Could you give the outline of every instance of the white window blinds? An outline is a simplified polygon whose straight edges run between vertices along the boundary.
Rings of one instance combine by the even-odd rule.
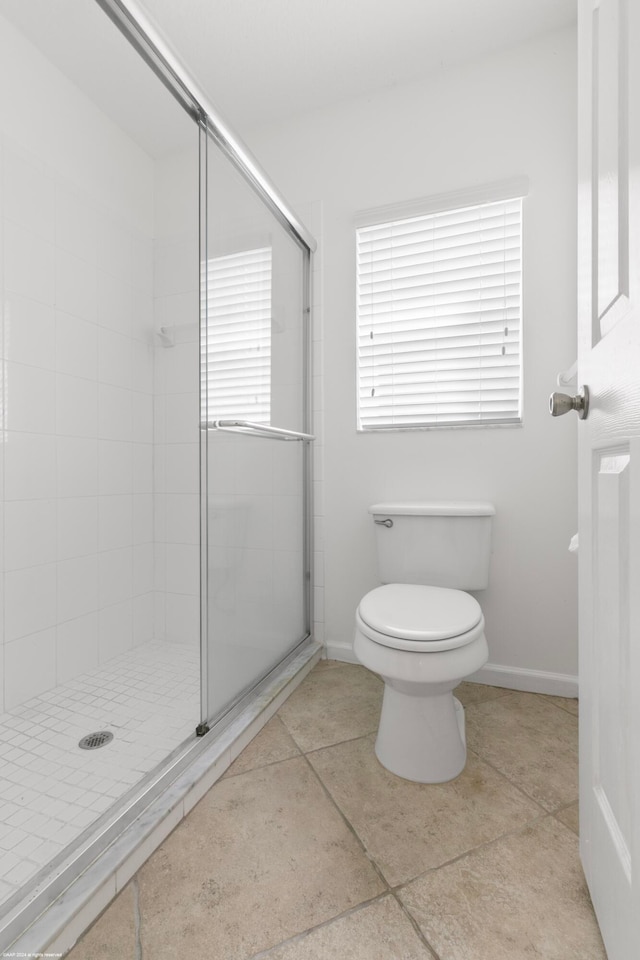
[[[521,271],[521,199],[510,199],[364,226],[357,229],[357,306],[359,378],[359,429],[365,430],[493,422],[517,422],[520,418]]]
[[[270,417],[271,371],[271,312],[272,252],[269,246],[208,259],[206,283],[207,334],[202,343],[202,373],[203,383],[201,416],[203,421],[230,418],[269,423]]]

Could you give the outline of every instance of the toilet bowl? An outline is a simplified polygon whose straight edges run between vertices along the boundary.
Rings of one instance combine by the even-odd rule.
[[[482,667],[489,657],[482,613],[475,599],[463,591],[419,585],[389,584],[375,589],[364,597],[357,611],[354,652],[362,664],[382,677],[385,683],[384,697],[375,748],[376,756],[388,770],[406,779],[426,783],[443,782],[457,777],[467,763],[463,707],[451,693],[462,679]]]
[[[465,711],[451,691],[465,678],[482,667],[489,657],[480,603],[460,586],[478,589],[486,586],[488,574],[490,521],[494,511],[492,504],[444,503],[380,504],[370,509],[379,527],[379,554],[383,553],[387,572],[398,568],[414,582],[387,582],[365,594],[356,611],[354,653],[360,663],[383,678],[385,689],[375,749],[378,759],[391,773],[422,784],[449,781],[460,774],[466,764]],[[415,527],[414,519],[437,518],[436,535],[429,544],[428,525]],[[420,567],[424,556],[435,546],[436,561],[447,570]],[[456,518],[454,526],[442,526],[444,517]],[[484,520],[483,530],[472,524],[459,521]],[[454,586],[442,586],[423,581],[428,579]],[[456,560],[456,549],[462,552],[460,563]]]

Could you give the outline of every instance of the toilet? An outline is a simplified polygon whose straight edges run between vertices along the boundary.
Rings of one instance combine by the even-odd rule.
[[[381,502],[368,508],[375,525],[379,578],[382,584],[363,596],[356,613],[354,652],[359,662],[384,679],[385,688],[375,750],[381,765],[400,777],[422,783],[439,783],[459,776],[466,763],[464,708],[451,692],[462,680],[483,666],[489,659],[481,605],[466,590],[483,590],[488,586],[492,519],[496,511],[491,503],[472,501]]]

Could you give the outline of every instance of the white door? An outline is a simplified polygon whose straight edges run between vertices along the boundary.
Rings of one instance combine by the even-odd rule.
[[[579,113],[578,376],[591,392],[588,417],[579,424],[580,765],[581,856],[609,960],[638,960],[640,954],[640,113],[640,0],[579,0]]]

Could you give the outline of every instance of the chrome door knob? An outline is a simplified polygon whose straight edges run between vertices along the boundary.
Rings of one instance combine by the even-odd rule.
[[[589,409],[589,390],[585,385],[580,393],[573,397],[562,393],[555,392],[550,395],[549,402],[549,411],[551,415],[555,417],[563,415],[573,410],[577,412],[579,419],[586,419]]]

